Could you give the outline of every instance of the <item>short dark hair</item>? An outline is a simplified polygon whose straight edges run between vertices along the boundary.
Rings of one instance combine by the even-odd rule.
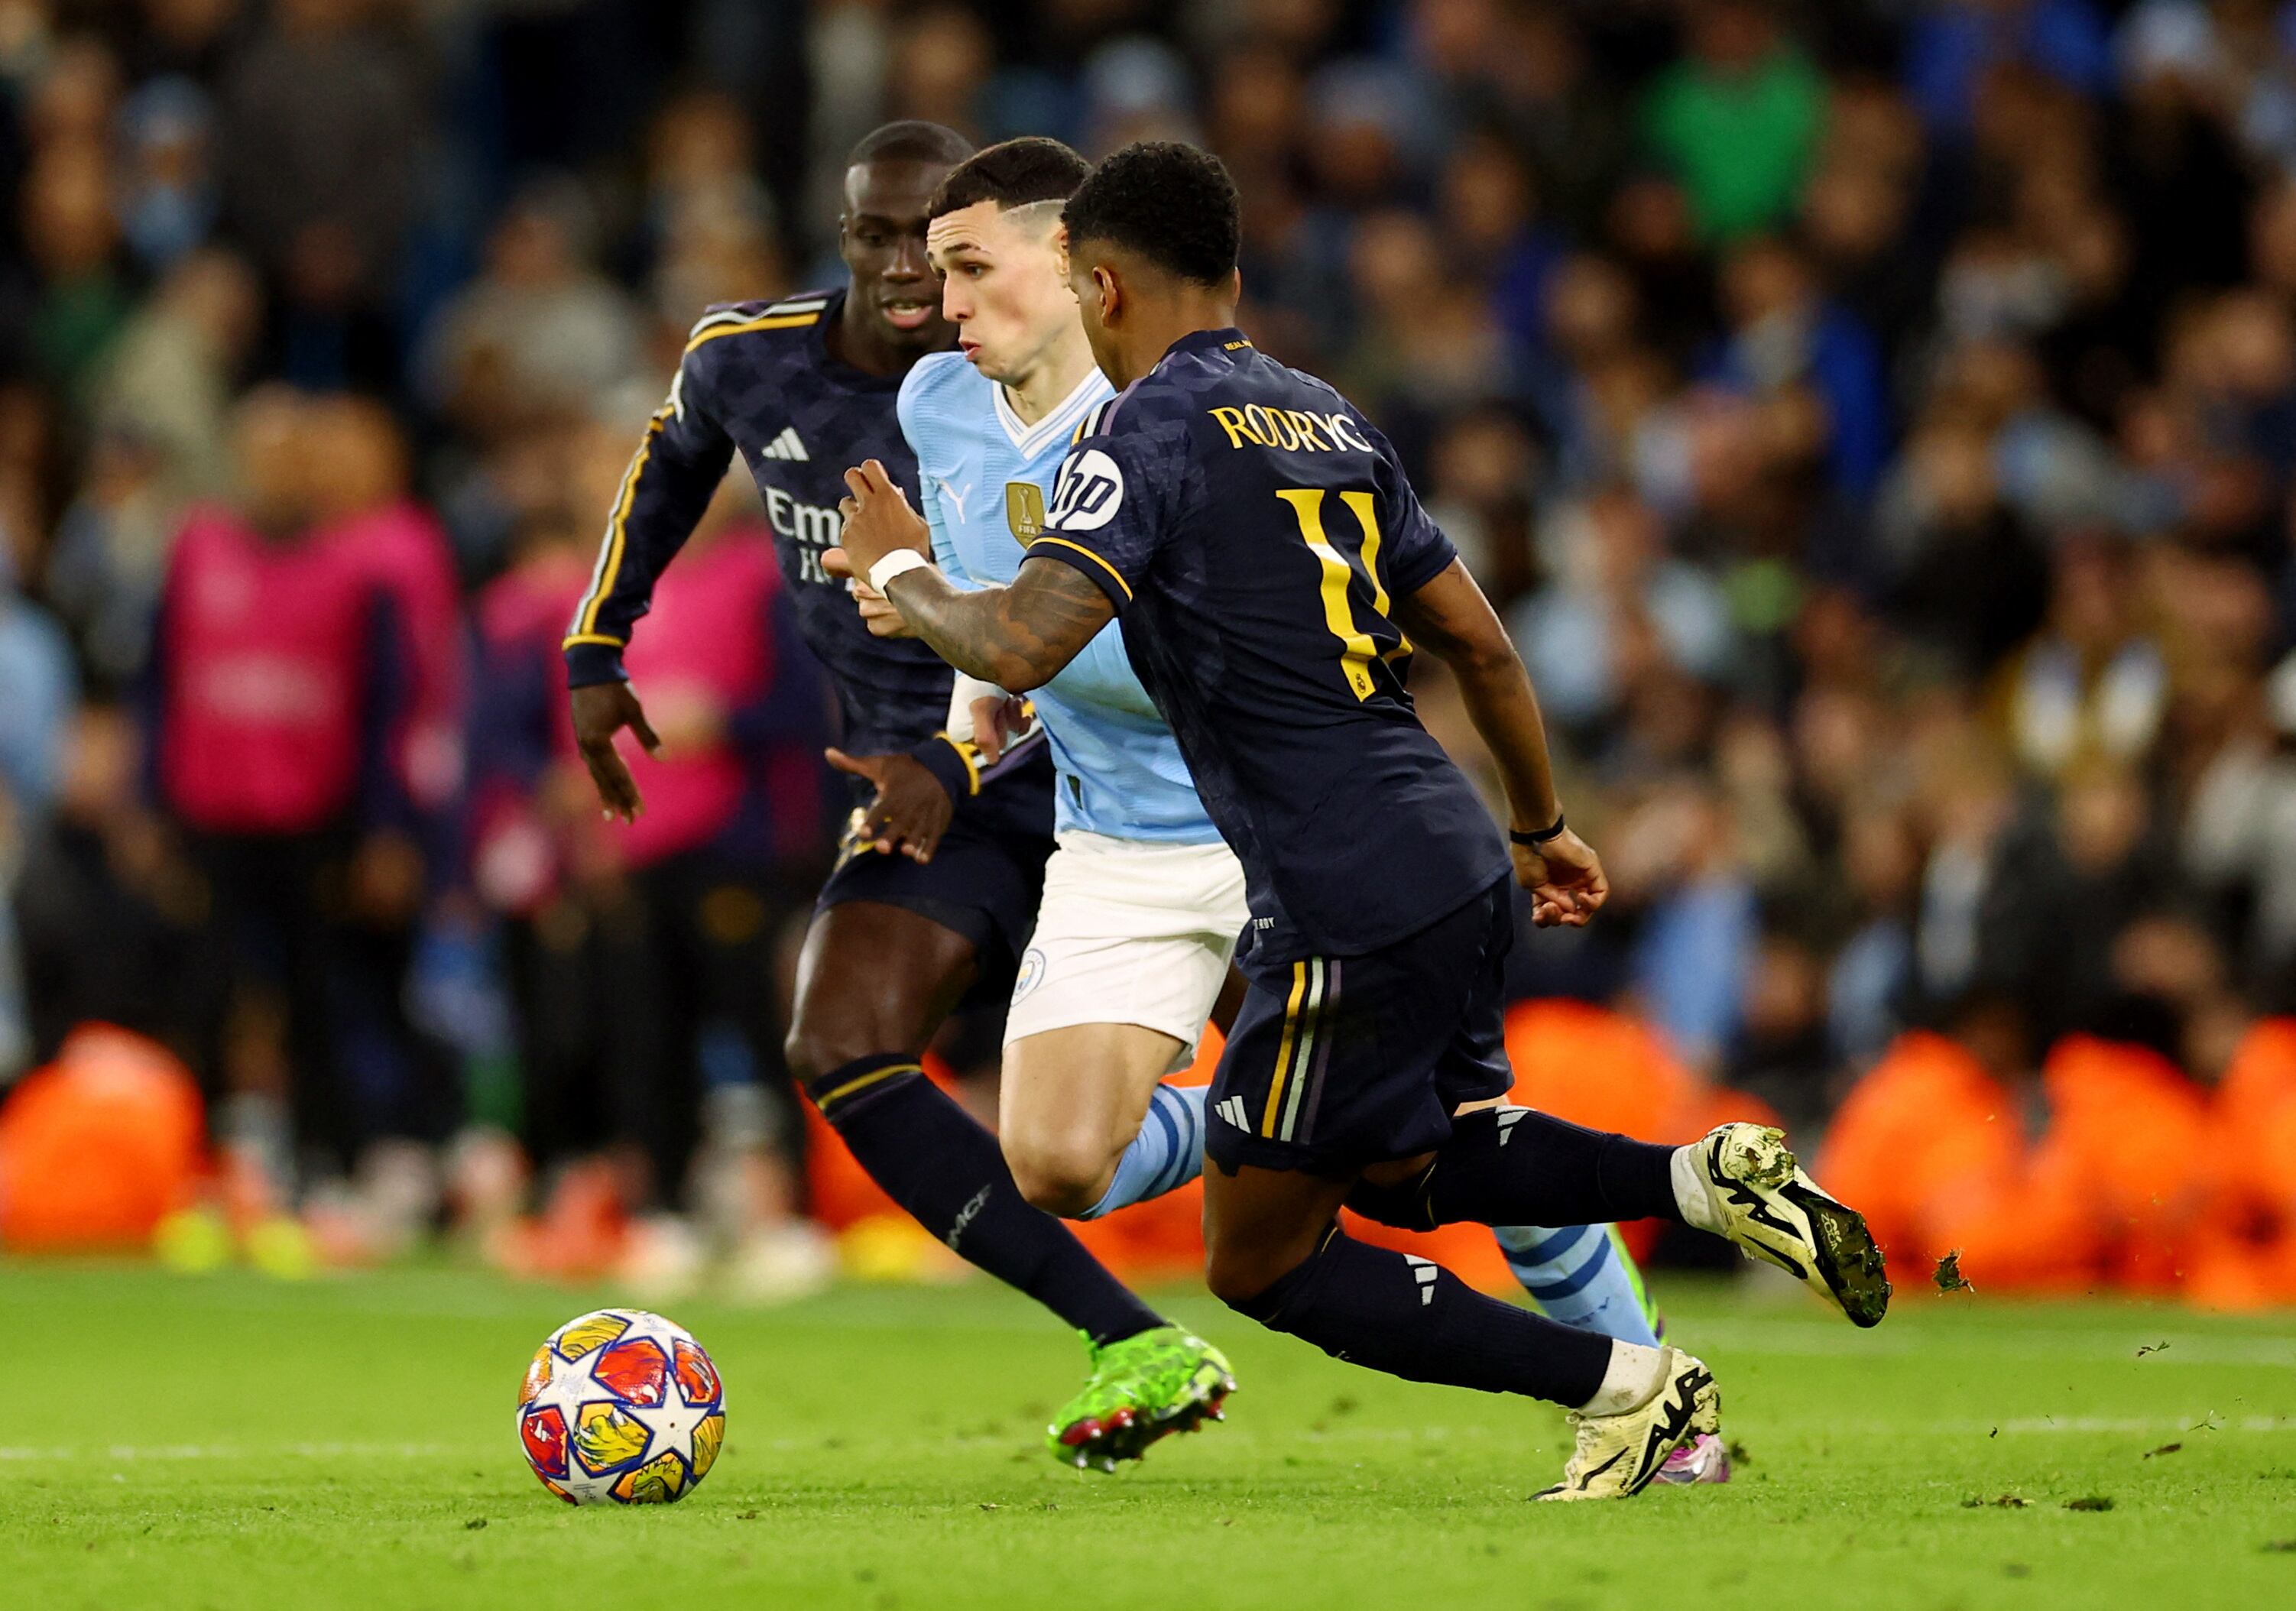
[[[1078,152],[1058,140],[1039,136],[1022,136],[984,148],[961,162],[947,175],[928,208],[928,218],[937,218],[985,200],[994,202],[1000,211],[1041,202],[1068,200],[1090,173],[1090,166]]]
[[[974,148],[966,137],[952,128],[925,120],[906,119],[882,125],[863,137],[853,148],[847,161],[848,168],[876,161],[910,161],[943,165],[961,164],[972,155]]]
[[[1071,242],[1100,239],[1134,252],[1181,278],[1209,287],[1225,282],[1236,268],[1241,242],[1240,206],[1234,183],[1221,160],[1209,151],[1178,142],[1142,142],[1125,146],[1100,162],[1070,198],[1063,214]]]

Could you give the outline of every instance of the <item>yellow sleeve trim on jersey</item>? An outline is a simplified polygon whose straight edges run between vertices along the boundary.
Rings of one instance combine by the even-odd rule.
[[[667,423],[670,410],[667,405],[651,417],[645,435],[626,470],[610,520],[597,576],[577,616],[575,636],[595,633],[597,613],[614,588],[626,548],[626,524],[640,478],[655,441]]]
[[[970,796],[978,796],[980,790],[981,781],[978,751],[974,746],[959,740],[945,731],[936,733],[935,737],[947,743],[954,749],[965,767],[968,778]]]
[[[594,633],[576,633],[562,639],[562,649],[570,649],[578,645],[590,644],[606,645],[619,649],[627,646],[626,640],[616,638],[607,634]]]
[[[1031,552],[1048,544],[1067,548],[1089,558],[1114,580],[1128,601],[1134,598],[1133,591],[1124,577],[1105,559],[1083,545],[1062,537],[1048,535],[1039,536],[1029,546]]]
[[[821,315],[818,312],[796,315],[765,315],[747,322],[714,327],[694,337],[684,349],[689,356],[701,346],[722,337],[766,331],[803,327],[818,323]]]

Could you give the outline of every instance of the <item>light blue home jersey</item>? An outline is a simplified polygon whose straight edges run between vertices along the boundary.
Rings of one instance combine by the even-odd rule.
[[[932,529],[937,563],[959,585],[996,585],[1013,582],[1025,556],[1021,530],[1032,539],[1078,423],[1113,390],[1095,369],[1057,409],[1031,427],[1021,424],[998,384],[987,379],[958,353],[929,355],[912,367],[898,393],[898,422],[919,459],[923,514]],[[1111,622],[1060,674],[1030,696],[1049,738],[1059,776],[1056,825],[1121,838],[1173,843],[1212,843],[1221,838],[1202,806],[1172,732],[1132,668],[1120,630]]]

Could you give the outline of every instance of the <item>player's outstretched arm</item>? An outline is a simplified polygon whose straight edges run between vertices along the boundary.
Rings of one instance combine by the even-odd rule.
[[[920,564],[886,578],[882,590],[920,637],[958,670],[1019,694],[1040,687],[1069,663],[1114,616],[1114,608],[1098,586],[1069,564],[1027,561],[1008,586],[960,590],[926,561],[929,530],[876,460],[846,472],[852,495],[840,505],[846,517],[842,547],[824,560],[846,574],[867,578],[886,558],[905,551],[920,555]]]
[[[621,478],[590,587],[581,599],[563,645],[578,743],[607,815],[632,822],[641,809],[641,796],[629,769],[613,746],[614,734],[627,725],[651,755],[660,748],[627,681],[622,657],[638,620],[648,612],[657,580],[695,528],[727,471],[734,450],[732,439],[706,405],[707,380],[694,372],[700,339],[688,348],[668,400],[653,415]]]
[[[1542,716],[1529,675],[1495,611],[1463,562],[1455,560],[1424,586],[1396,602],[1395,619],[1414,642],[1451,666],[1471,718],[1497,763],[1510,805],[1512,826],[1518,833],[1539,833],[1558,822],[1563,814],[1554,786]],[[1533,893],[1532,920],[1541,926],[1584,926],[1606,900],[1609,887],[1598,858],[1591,847],[1567,829],[1536,846],[1514,843],[1513,855],[1519,880]]]

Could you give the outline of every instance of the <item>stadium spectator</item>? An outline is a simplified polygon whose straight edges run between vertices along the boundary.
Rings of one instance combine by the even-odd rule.
[[[1686,55],[1658,76],[1643,111],[1643,135],[1652,149],[1686,187],[1699,231],[1709,239],[1734,237],[1765,229],[1783,221],[1794,208],[1824,131],[1824,82],[1808,59],[1779,29],[1769,0],[1696,0],[1686,10]]]
[[[228,420],[242,369],[260,329],[260,291],[244,262],[227,251],[202,247],[178,257],[141,309],[123,325],[94,380],[88,401],[91,442],[80,487],[60,520],[45,571],[47,595],[72,627],[91,673],[115,691],[129,685],[143,671],[161,577],[183,512],[193,502],[224,495],[229,482]]]
[[[218,154],[225,210],[272,288],[272,348],[282,371],[300,384],[322,388],[354,382],[387,385],[396,379],[398,348],[387,307],[414,207],[418,140],[427,122],[406,52],[375,24],[364,0],[279,0],[266,27],[238,53],[219,86],[222,114]]]
[[[490,236],[483,272],[440,310],[416,360],[427,402],[464,431],[484,438],[611,397],[614,388],[633,380],[639,355],[637,325],[627,296],[591,266],[593,226],[581,190],[569,181],[532,187],[516,201]]]
[[[53,810],[28,831],[14,908],[20,937],[33,1055],[41,1062],[55,1057],[76,1025],[99,1021],[137,1031],[192,1060],[201,1056],[203,1016],[216,991],[217,961],[208,942],[206,891],[144,794],[141,738],[132,713],[119,705],[88,703],[75,715]]]
[[[272,388],[241,405],[235,434],[242,496],[236,507],[206,505],[190,515],[171,557],[152,657],[152,763],[159,799],[186,836],[210,892],[230,970],[205,1067],[232,1094],[244,1129],[242,1154],[270,1202],[292,1202],[299,1151],[322,1172],[348,1172],[372,1142],[430,1128],[422,1057],[406,1026],[398,972],[425,878],[416,812],[390,747],[412,701],[417,655],[392,592],[377,581],[375,558],[357,532],[316,530],[310,405],[297,393]]]
[[[102,147],[92,142],[56,140],[42,148],[24,178],[22,196],[23,246],[33,276],[24,291],[23,339],[30,365],[70,402],[82,404],[92,372],[131,307],[129,291],[117,264],[119,237],[111,203],[109,172]]]

